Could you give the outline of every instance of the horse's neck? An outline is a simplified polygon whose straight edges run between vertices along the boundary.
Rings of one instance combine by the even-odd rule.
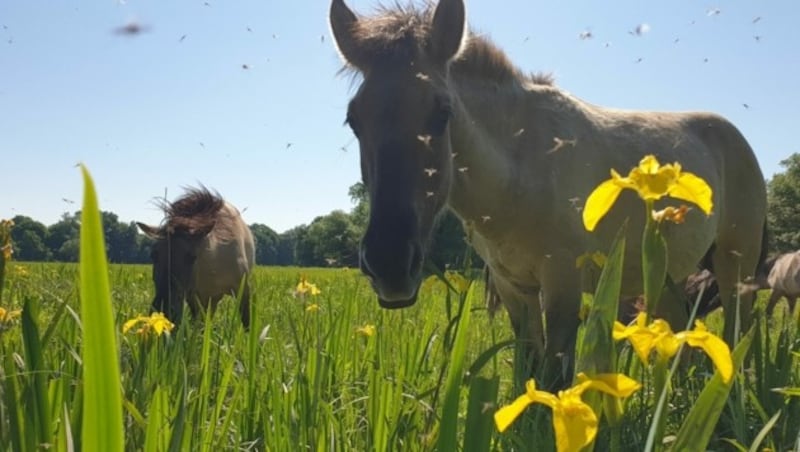
[[[526,177],[534,166],[546,173],[545,149],[540,149],[546,142],[534,136],[536,97],[518,87],[487,86],[483,90],[473,82],[455,82],[458,110],[451,128],[452,151],[456,154],[453,161],[454,180],[449,199],[450,207],[465,221],[474,223],[476,229],[484,235],[492,234],[492,224],[514,225],[514,218],[522,211],[536,211],[538,202],[546,202],[546,186],[534,187],[546,183],[547,177],[538,179]],[[543,196],[531,196],[535,192]]]

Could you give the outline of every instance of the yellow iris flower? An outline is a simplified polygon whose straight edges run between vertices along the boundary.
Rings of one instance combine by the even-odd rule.
[[[302,276],[300,281],[297,285],[295,291],[299,294],[309,294],[313,296],[319,295],[322,291],[314,284],[308,282],[304,276]]]
[[[318,304],[314,303],[307,306],[306,305],[305,311],[313,313],[314,312],[318,312],[320,308]]]
[[[135,333],[146,336],[154,332],[157,337],[165,333],[168,334],[171,332],[175,325],[160,312],[155,312],[148,316],[139,316],[124,323],[122,330],[123,334],[127,333],[131,329],[138,324],[142,324]]]
[[[366,324],[364,325],[356,328],[356,333],[357,333],[364,336],[369,337],[373,336],[376,332],[376,328],[374,325],[370,324]]]
[[[710,358],[719,372],[725,383],[729,382],[733,375],[733,366],[730,348],[721,338],[708,331],[702,320],[696,320],[694,330],[673,333],[668,323],[662,319],[657,319],[648,325],[646,313],[641,312],[632,325],[626,326],[619,322],[615,322],[612,335],[615,340],[628,340],[634,350],[643,362],[647,364],[650,353],[654,348],[662,359],[669,359],[676,354],[680,345],[685,343],[693,347],[702,349]]]
[[[590,406],[581,400],[581,395],[588,389],[598,390],[619,398],[627,397],[641,387],[639,383],[622,374],[601,374],[590,378],[581,372],[577,377],[578,382],[575,386],[559,392],[557,396],[549,392],[537,390],[533,378],[526,383],[526,392],[509,405],[501,408],[493,415],[497,428],[501,432],[505,431],[522,412],[530,405],[534,403],[541,403],[551,408],[553,412],[553,423],[556,439],[557,452],[578,451],[593,441],[597,433],[598,425],[598,418]]]
[[[667,196],[687,201],[697,205],[706,215],[710,214],[713,206],[712,195],[712,190],[703,179],[689,172],[683,172],[680,163],[661,165],[653,155],[648,155],[643,158],[637,167],[631,170],[627,177],[622,177],[615,170],[611,169],[611,179],[602,182],[589,196],[583,210],[583,220],[585,228],[589,231],[593,231],[598,223],[607,213],[613,205],[623,189],[631,189],[637,192],[640,197],[649,203]]]

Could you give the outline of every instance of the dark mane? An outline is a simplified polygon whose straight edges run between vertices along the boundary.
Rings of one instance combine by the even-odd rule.
[[[361,61],[370,61],[374,64],[411,61],[418,58],[421,49],[427,48],[430,37],[434,9],[431,1],[426,1],[424,6],[420,7],[410,4],[403,5],[398,2],[391,6],[379,5],[373,15],[359,18],[353,31],[354,38],[360,48]],[[525,74],[513,65],[504,52],[495,45],[486,37],[469,30],[465,48],[452,63],[451,69],[461,74],[493,79],[500,82],[515,81],[550,85],[554,82],[551,76],[539,74]],[[348,66],[344,70],[358,70]]]
[[[161,204],[166,216],[166,226],[172,230],[192,230],[212,226],[216,223],[218,215],[224,205],[224,201],[218,193],[209,191],[206,187],[201,186],[200,188],[187,188],[185,194],[171,203],[165,202]]]

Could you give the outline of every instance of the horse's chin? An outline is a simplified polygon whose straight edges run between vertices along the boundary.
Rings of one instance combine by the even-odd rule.
[[[380,297],[378,297],[378,303],[382,308],[387,309],[400,309],[415,305],[413,304],[417,302],[417,293],[415,292],[413,297],[403,300],[397,300],[387,301]]]
[[[381,308],[388,309],[400,309],[404,308],[409,307],[415,304],[417,299],[417,291],[411,298],[405,299],[396,300],[388,301],[378,296],[378,302]]]

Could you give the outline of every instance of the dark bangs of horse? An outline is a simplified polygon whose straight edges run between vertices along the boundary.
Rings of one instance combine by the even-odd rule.
[[[420,49],[427,48],[431,33],[435,6],[428,0],[422,8],[410,3],[404,5],[397,2],[393,6],[379,5],[372,16],[359,17],[353,31],[353,37],[358,46],[358,62],[371,66],[412,62],[419,57]],[[486,37],[469,29],[465,47],[453,61],[451,66],[457,73],[502,81],[512,80],[543,85],[551,85],[555,82],[550,74],[537,73],[525,74],[513,65],[504,52],[496,46]],[[357,76],[362,69],[357,63],[345,65],[341,70]]]
[[[171,230],[192,230],[201,229],[213,226],[217,221],[219,213],[224,205],[224,201],[218,193],[210,191],[205,187],[187,189],[185,194],[176,200],[170,203],[164,203],[162,206],[166,216],[166,226]]]

